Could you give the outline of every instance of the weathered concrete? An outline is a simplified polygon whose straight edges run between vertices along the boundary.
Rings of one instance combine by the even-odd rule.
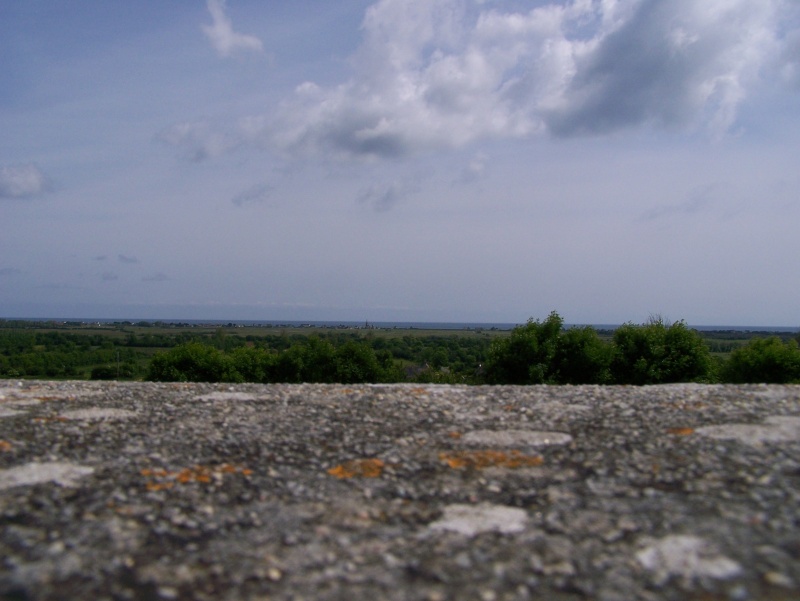
[[[184,385],[180,384],[0,381],[0,594],[9,599],[253,599],[442,600],[446,599],[651,600],[800,600],[800,386],[526,387]]]

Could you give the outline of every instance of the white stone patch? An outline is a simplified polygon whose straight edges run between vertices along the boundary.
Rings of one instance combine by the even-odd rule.
[[[444,514],[439,520],[430,524],[429,529],[436,531],[449,531],[471,536],[484,532],[497,532],[505,534],[510,534],[524,531],[528,521],[527,513],[522,509],[486,503],[476,505],[454,504],[445,507]]]
[[[765,419],[764,424],[731,424],[708,426],[698,428],[695,433],[716,439],[734,439],[748,444],[755,445],[766,442],[800,442],[800,417],[790,416],[773,416]]]
[[[90,475],[94,472],[93,468],[62,462],[36,463],[35,462],[9,469],[0,470],[0,490],[20,486],[51,482],[67,487],[75,486],[80,478]]]
[[[128,410],[109,408],[91,408],[87,409],[81,409],[63,412],[61,416],[71,420],[122,420],[134,417],[136,413]]]
[[[794,398],[795,394],[791,387],[783,386],[776,386],[764,385],[761,389],[753,392],[754,396],[767,400],[775,402],[778,402]]]
[[[736,562],[716,552],[708,542],[699,537],[687,535],[670,535],[637,552],[636,558],[643,567],[653,573],[656,583],[663,584],[672,576],[678,576],[688,581],[692,581],[696,578],[708,577],[716,579],[727,579],[735,577],[742,572],[741,566]]]
[[[23,413],[19,411],[15,411],[11,409],[7,409],[2,407],[0,407],[0,418],[5,418],[12,417],[14,416],[23,414]]]
[[[196,400],[203,401],[249,401],[256,400],[256,396],[252,394],[241,392],[215,392],[197,397]]]
[[[475,445],[482,445],[498,447],[536,447],[568,444],[574,439],[568,434],[555,432],[520,430],[475,430],[464,434],[461,440],[466,444]]]
[[[22,407],[36,406],[40,405],[43,401],[37,398],[32,399],[18,400],[9,401],[9,405],[17,408]]]

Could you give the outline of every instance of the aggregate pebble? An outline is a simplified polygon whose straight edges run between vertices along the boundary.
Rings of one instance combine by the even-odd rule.
[[[786,601],[800,599],[800,386],[675,385],[644,387],[479,387],[399,385],[354,386],[0,381],[0,599],[338,600],[601,600]]]

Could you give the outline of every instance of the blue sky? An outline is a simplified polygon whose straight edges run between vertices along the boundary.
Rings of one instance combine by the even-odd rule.
[[[692,324],[800,326],[800,235],[800,4],[794,0],[297,0],[289,3],[260,0],[76,0],[68,2],[0,0],[0,317],[79,317],[193,319],[297,319],[521,322],[557,310],[568,323],[643,322],[653,313]]]

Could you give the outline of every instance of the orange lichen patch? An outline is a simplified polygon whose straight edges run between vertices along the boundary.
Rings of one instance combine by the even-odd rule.
[[[147,482],[146,487],[148,491],[155,491],[166,490],[170,489],[174,486],[174,482]]]
[[[12,447],[11,443],[8,442],[3,440],[0,440],[0,452],[6,452],[11,451]]]
[[[448,433],[448,437],[452,438],[453,439],[459,439],[462,437],[462,433],[457,431],[452,431]]]
[[[249,476],[253,474],[252,470],[235,466],[227,463],[216,466],[209,466],[197,465],[176,471],[172,471],[164,469],[155,469],[145,468],[140,470],[140,474],[147,479],[146,486],[148,491],[168,490],[176,484],[186,485],[191,483],[210,484],[214,478],[222,479],[226,474],[240,474],[244,476]]]
[[[525,455],[519,451],[513,450],[509,452],[494,450],[475,450],[477,451],[450,452],[443,452],[439,454],[439,459],[453,469],[482,469],[492,467],[500,467],[514,469],[525,467],[534,467],[542,465],[544,461],[542,457]]]
[[[366,478],[377,478],[381,476],[384,465],[383,461],[379,459],[360,459],[349,461],[327,470],[328,474],[340,479],[348,479],[357,477]]]
[[[679,436],[687,436],[692,434],[696,431],[692,428],[688,427],[675,427],[673,428],[669,428],[667,431],[669,434]]]

